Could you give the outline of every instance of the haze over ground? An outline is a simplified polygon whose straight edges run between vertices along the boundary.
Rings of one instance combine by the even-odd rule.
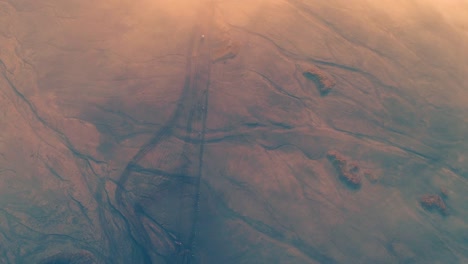
[[[0,0],[0,263],[396,263],[468,263],[468,140],[468,1],[388,1],[238,0],[222,1],[200,0],[42,0]]]

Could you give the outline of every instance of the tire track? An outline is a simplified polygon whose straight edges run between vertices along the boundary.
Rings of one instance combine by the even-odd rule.
[[[187,119],[185,142],[182,156],[191,157],[197,160],[191,160],[190,163],[182,168],[182,175],[194,175],[195,181],[193,186],[185,185],[186,189],[180,192],[180,197],[181,201],[185,201],[186,192],[194,198],[188,201],[189,205],[181,203],[181,211],[185,210],[185,206],[191,208],[191,215],[188,226],[190,226],[187,236],[184,240],[184,252],[173,262],[178,263],[191,263],[196,262],[194,255],[194,244],[198,222],[200,191],[200,184],[202,176],[204,151],[206,130],[206,123],[208,111],[208,101],[210,80],[211,64],[211,53],[208,40],[203,37],[199,43],[200,47],[196,55],[197,58],[193,76],[192,89],[194,95],[191,110]],[[201,33],[211,31],[211,20],[213,16],[214,2],[210,1],[206,9],[207,13],[204,17],[204,22],[201,28]],[[192,140],[197,137],[199,140]],[[180,218],[179,222],[184,221]],[[181,213],[178,217],[182,217]]]
[[[154,219],[150,219],[152,229],[157,228],[158,242],[171,241],[173,246],[179,251],[172,255],[160,255],[160,252],[155,252],[169,263],[191,263],[195,261],[192,253],[196,231],[197,221],[204,148],[204,140],[206,125],[210,68],[211,63],[209,46],[205,39],[197,37],[209,31],[209,23],[211,19],[213,6],[211,2],[205,9],[201,0],[200,24],[194,26],[190,39],[190,44],[187,51],[187,57],[184,86],[180,95],[177,107],[170,118],[158,132],[145,144],[139,150],[126,165],[124,170],[118,178],[115,197],[119,214],[123,219],[134,243],[141,249],[145,262],[150,263],[149,254],[152,240],[142,221],[144,216],[148,224],[148,217],[141,206],[132,204],[125,195],[125,186],[133,172],[143,172],[152,173],[168,177],[175,176],[175,180],[183,179],[178,185],[180,206],[178,216],[177,231],[179,236],[177,237]],[[155,150],[161,142],[171,138],[178,127],[185,127],[183,150],[180,157],[191,157],[185,164],[174,173],[166,172],[156,169],[147,169],[137,164],[149,153]],[[184,213],[189,208],[190,216]],[[193,140],[198,134],[199,140]],[[185,228],[184,232],[178,232]]]

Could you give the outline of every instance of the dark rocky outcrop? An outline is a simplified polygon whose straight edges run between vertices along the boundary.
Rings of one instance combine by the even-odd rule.
[[[420,199],[420,203],[423,208],[429,211],[438,211],[440,214],[445,215],[447,214],[447,207],[443,199],[440,195],[434,194],[424,194]]]
[[[327,153],[327,157],[332,164],[335,168],[341,180],[347,184],[351,188],[356,189],[360,188],[362,182],[359,174],[357,174],[358,168],[357,164],[353,162],[348,164],[347,160],[341,153],[332,150]]]
[[[307,78],[308,79],[313,81],[317,87],[321,95],[323,96],[328,94],[336,84],[335,80],[327,73],[319,68],[315,66],[312,66],[303,72],[303,76]]]

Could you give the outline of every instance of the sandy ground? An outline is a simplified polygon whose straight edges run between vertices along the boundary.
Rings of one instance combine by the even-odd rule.
[[[468,1],[393,1],[233,0],[229,1],[71,0],[0,0],[0,245],[0,263],[396,263],[468,263],[468,140]]]

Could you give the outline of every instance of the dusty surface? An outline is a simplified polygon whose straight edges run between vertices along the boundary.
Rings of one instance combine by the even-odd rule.
[[[468,1],[358,1],[351,6],[348,1],[270,0],[195,1],[105,0],[0,0],[0,263],[394,263],[468,263],[468,82]],[[346,166],[330,162],[330,150],[346,159]],[[442,215],[426,207],[424,201],[444,207]]]

